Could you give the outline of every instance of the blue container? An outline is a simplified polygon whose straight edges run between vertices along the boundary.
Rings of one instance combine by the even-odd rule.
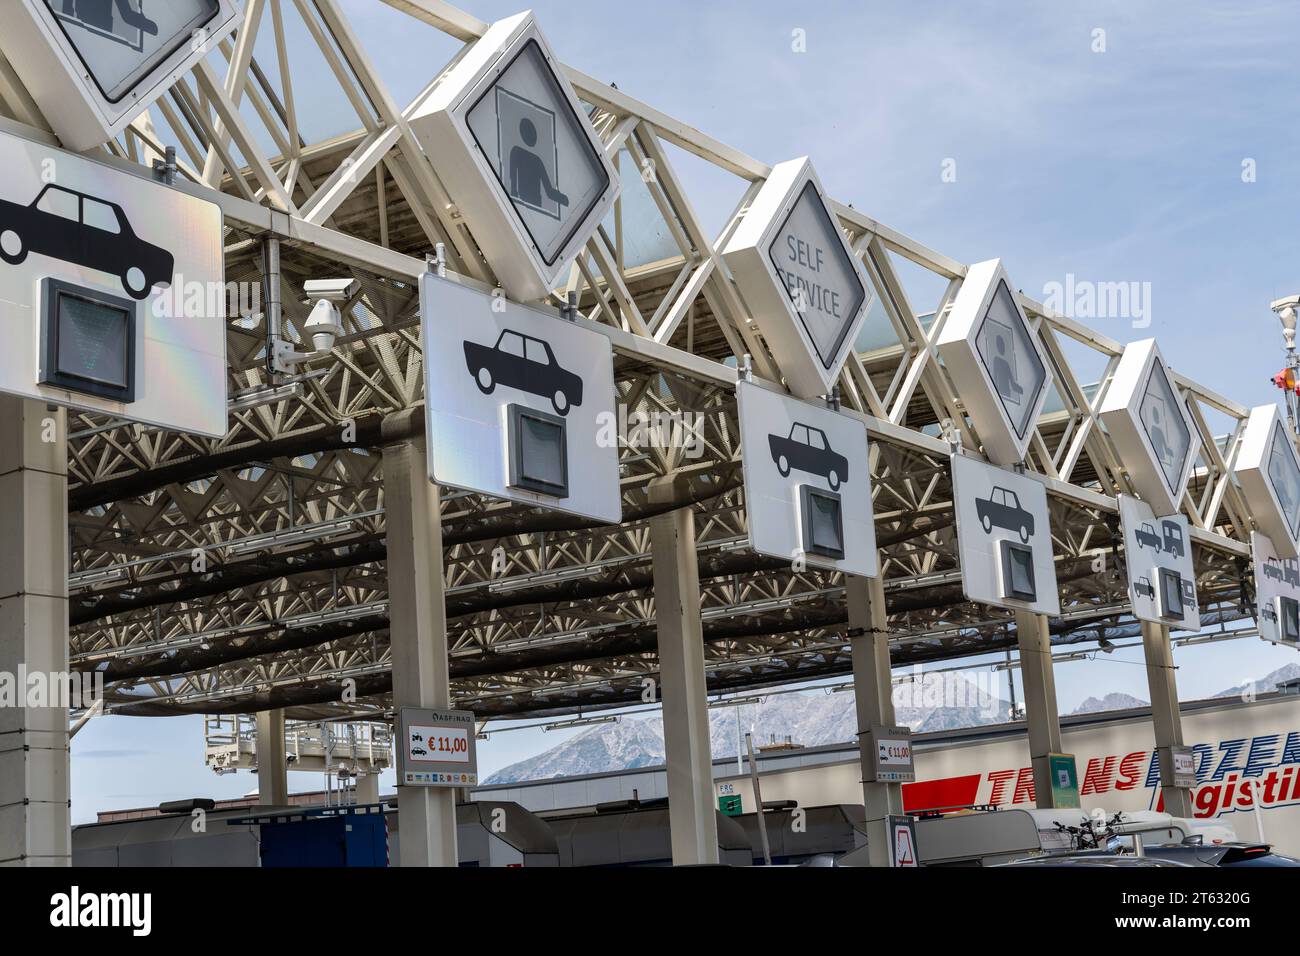
[[[262,867],[387,867],[387,835],[382,804],[310,809],[245,818],[237,822],[260,825],[260,854]]]

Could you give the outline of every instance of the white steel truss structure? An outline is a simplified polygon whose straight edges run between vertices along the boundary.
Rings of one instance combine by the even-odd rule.
[[[494,278],[406,120],[415,104],[396,103],[336,0],[245,0],[242,26],[96,157],[144,177],[169,145],[179,156],[178,188],[217,202],[225,215],[228,282],[261,283],[263,240],[279,240],[283,334],[297,336],[306,317],[302,281],[341,274],[361,280],[332,353],[309,360],[293,383],[267,370],[268,322],[256,308],[227,315],[231,410],[228,433],[217,441],[147,429],[88,414],[69,414],[73,666],[103,669],[114,712],[238,714],[276,706],[303,720],[344,714],[338,687],[351,677],[367,714],[384,707],[390,686],[381,446],[423,432],[422,348],[415,283],[437,243],[446,246],[450,269],[490,287]],[[770,167],[571,67],[567,70],[607,149],[631,183],[611,218],[591,240],[553,303],[576,294],[582,323],[613,341],[618,400],[634,413],[697,413],[703,423],[701,455],[690,457],[681,446],[622,449],[623,524],[612,528],[468,494],[442,496],[454,696],[482,717],[594,709],[639,699],[642,678],[657,671],[649,550],[650,482],[673,474],[696,513],[709,687],[713,692],[843,674],[851,670],[843,582],[833,573],[802,571],[747,551],[734,392],[738,364],[751,355],[754,375],[776,381],[776,367],[718,252]],[[840,382],[844,410],[865,420],[874,446],[875,511],[895,665],[987,652],[1015,641],[1013,616],[964,601],[956,561],[948,456],[953,442],[978,450],[981,442],[934,348],[967,267],[838,201],[832,207],[877,291],[869,338],[851,355]],[[1050,493],[1063,614],[1050,625],[1058,643],[1135,634],[1119,559],[1115,494],[1130,490],[1129,476],[1096,416],[1123,346],[1020,295],[1049,361],[1053,395],[1036,425],[1025,466],[1044,476]],[[1203,620],[1223,624],[1249,614],[1248,541],[1254,521],[1231,472],[1249,410],[1195,382],[1176,376],[1199,434],[1199,461],[1182,506],[1192,524]],[[719,235],[709,235],[675,166],[682,151],[736,180],[740,203]],[[58,143],[11,69],[0,59],[0,129],[52,145]],[[468,44],[488,25],[440,0],[383,0],[422,28]],[[354,133],[314,142],[300,128],[297,104],[309,85],[313,99],[357,118]],[[629,261],[631,229],[654,228],[676,251],[652,262]],[[652,225],[622,215],[633,200],[654,211]],[[936,301],[917,302],[917,288],[942,288]],[[289,36],[308,36],[312,50],[296,49]],[[324,67],[297,68],[307,53]],[[254,51],[272,51],[273,71]]]

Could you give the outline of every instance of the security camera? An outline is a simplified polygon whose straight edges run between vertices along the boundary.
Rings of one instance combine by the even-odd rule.
[[[307,298],[313,301],[346,302],[355,296],[360,290],[360,281],[354,278],[348,279],[331,279],[309,280],[304,283],[304,292]]]
[[[1283,333],[1288,350],[1294,350],[1297,324],[1297,310],[1300,306],[1300,295],[1294,295],[1273,301],[1270,307],[1276,314],[1283,327]]]
[[[350,302],[361,290],[361,282],[354,278],[306,280],[303,286],[304,296],[313,307],[303,326],[304,334],[310,337],[312,351],[299,351],[292,342],[280,339],[273,343],[272,366],[276,372],[292,374],[299,363],[330,351],[343,331],[342,317],[338,303]]]
[[[316,302],[304,325],[304,330],[310,337],[316,352],[326,352],[331,350],[337,337],[342,334],[343,329],[340,311],[333,300],[322,298]]]

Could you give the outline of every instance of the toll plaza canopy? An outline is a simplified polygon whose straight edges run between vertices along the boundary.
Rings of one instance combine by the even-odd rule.
[[[227,311],[229,427],[223,438],[196,438],[81,411],[68,413],[71,665],[104,674],[111,712],[136,715],[223,714],[282,708],[293,718],[375,714],[392,706],[383,446],[424,435],[424,354],[418,283],[439,243],[449,271],[490,290],[498,281],[482,251],[494,240],[472,230],[411,123],[438,86],[436,80],[409,105],[394,100],[337,0],[247,0],[236,31],[94,156],[149,180],[168,146],[176,147],[178,190],[217,202],[223,215],[226,292],[261,287],[260,305]],[[578,324],[610,339],[622,442],[618,461],[623,521],[612,525],[471,493],[443,490],[441,504],[453,701],[482,718],[582,711],[637,702],[658,666],[649,519],[689,505],[695,514],[707,682],[712,693],[832,677],[852,671],[843,575],[750,551],[736,403],[737,378],[782,379],[771,343],[755,323],[723,251],[775,169],[582,72],[564,67],[623,190],[550,296],[550,308],[575,297]],[[827,200],[871,290],[838,384],[842,411],[864,423],[871,443],[874,519],[894,666],[981,654],[1016,644],[1015,613],[968,601],[960,579],[949,456],[957,445],[976,455],[996,445],[976,424],[961,384],[937,348],[970,268],[829,196]],[[1045,396],[1023,424],[1024,466],[1046,484],[1061,613],[1049,622],[1053,645],[1083,644],[1135,634],[1116,495],[1136,492],[1125,456],[1099,415],[1124,350],[1121,343],[1050,311],[1009,285],[1032,337],[1012,344],[1040,362]],[[1251,410],[1175,373],[1169,385],[1186,404],[1194,464],[1177,508],[1187,517],[1201,623],[1218,626],[1249,616],[1250,533],[1259,525],[1232,473]],[[268,369],[269,340],[310,338],[305,281],[355,278],[332,350],[304,360],[290,376]],[[439,0],[385,0],[442,43],[449,63],[489,25]],[[689,161],[734,178],[739,201],[720,236],[706,232],[678,166]],[[0,69],[0,132],[56,147],[50,125],[10,72]],[[299,125],[297,106],[307,96],[355,119],[353,133],[316,141]],[[672,426],[691,428],[689,441],[660,440]],[[356,700],[339,699],[344,680],[355,680]],[[278,239],[278,261],[268,264],[266,239]]]

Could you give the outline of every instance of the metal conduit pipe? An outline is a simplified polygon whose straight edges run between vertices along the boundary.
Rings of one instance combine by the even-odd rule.
[[[273,234],[268,234],[263,240],[263,286],[265,306],[266,348],[266,366],[269,379],[273,382],[277,374],[274,364],[275,345],[281,339],[282,327],[280,239]]]

